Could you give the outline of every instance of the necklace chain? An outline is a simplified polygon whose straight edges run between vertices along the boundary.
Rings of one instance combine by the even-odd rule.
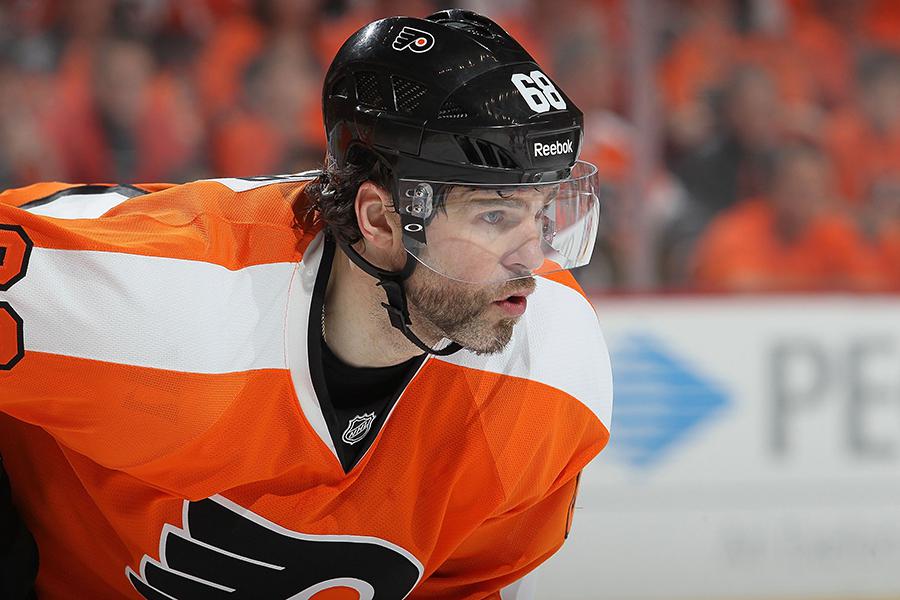
[[[325,305],[323,301],[321,316],[321,331],[323,342],[326,342],[326,320]]]

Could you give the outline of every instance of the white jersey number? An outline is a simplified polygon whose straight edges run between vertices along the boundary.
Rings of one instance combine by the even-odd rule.
[[[511,80],[530,108],[538,113],[548,112],[551,108],[562,110],[566,108],[566,103],[551,81],[540,70],[534,70],[527,75],[520,73],[513,74]]]

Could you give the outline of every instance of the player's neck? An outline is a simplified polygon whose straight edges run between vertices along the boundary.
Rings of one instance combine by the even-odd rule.
[[[349,365],[363,367],[380,367],[398,364],[423,353],[399,331],[391,326],[386,312],[381,303],[385,301],[384,293],[373,278],[351,263],[344,253],[339,250],[335,254],[325,298],[325,335],[327,344],[334,354]],[[438,341],[424,338],[426,342]]]

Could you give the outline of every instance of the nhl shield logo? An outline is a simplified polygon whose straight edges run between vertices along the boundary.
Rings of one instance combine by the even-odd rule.
[[[346,429],[342,435],[342,440],[347,444],[352,445],[364,439],[370,430],[375,418],[375,412],[353,417],[350,421]]]

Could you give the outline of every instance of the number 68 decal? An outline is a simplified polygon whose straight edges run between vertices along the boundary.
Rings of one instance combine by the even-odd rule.
[[[552,108],[562,110],[566,108],[566,103],[551,81],[540,70],[533,70],[529,74],[517,73],[512,75],[511,80],[530,108],[538,113],[548,112]]]
[[[0,224],[0,292],[7,291],[25,276],[33,244],[21,226]],[[12,369],[24,356],[23,320],[8,302],[0,301],[0,371]]]

